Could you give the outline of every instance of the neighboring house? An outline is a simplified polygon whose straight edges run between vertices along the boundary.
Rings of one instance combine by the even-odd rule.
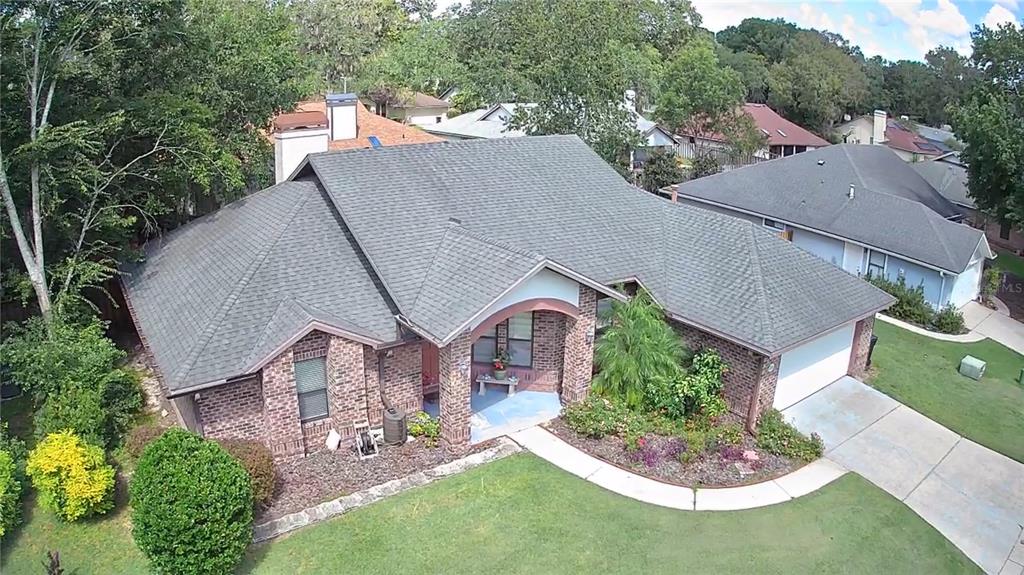
[[[286,179],[308,154],[326,151],[381,146],[389,147],[393,146],[442,141],[437,137],[426,133],[421,130],[370,113],[354,94],[329,94],[324,100],[303,102],[298,105],[296,112],[278,115],[273,121],[271,135],[275,148],[275,181],[280,182]]]
[[[742,110],[750,116],[757,128],[766,139],[769,146],[754,153],[753,157],[738,163],[747,164],[763,160],[796,154],[830,145],[829,142],[798,125],[784,118],[765,104],[753,103],[745,103]],[[729,147],[725,136],[718,134],[707,134],[701,135],[685,134],[680,136],[680,153],[685,157],[691,158],[696,156],[699,151],[711,150],[724,153]]]
[[[436,125],[422,126],[425,131],[445,139],[453,141],[473,139],[486,139],[520,137],[527,135],[523,130],[509,128],[509,123],[518,109],[535,107],[536,103],[500,103],[453,117]],[[640,167],[652,151],[657,149],[668,150],[672,149],[676,143],[670,132],[631,109],[638,132],[644,140],[644,146],[633,151],[632,163],[633,167]]]
[[[949,125],[945,125],[941,128],[935,128],[921,124],[915,126],[918,135],[927,140],[941,150],[944,155],[962,149],[963,145],[957,138]]]
[[[966,166],[961,162],[957,152],[950,152],[932,159],[912,164],[913,168],[941,194],[959,207],[965,218],[972,226],[983,230],[990,244],[1017,252],[1024,250],[1024,232],[1005,221],[1000,221],[978,210],[968,191]]]
[[[448,101],[415,91],[407,102],[388,105],[369,102],[368,105],[372,106],[376,114],[402,123],[423,126],[440,123],[446,119],[450,105]]]
[[[918,126],[906,119],[896,120],[888,118],[886,111],[876,110],[871,116],[865,115],[837,126],[834,131],[844,143],[857,144],[879,144],[887,146],[906,162],[915,162],[941,155],[951,150],[946,144],[932,141],[917,133]]]
[[[461,92],[461,88],[457,85],[455,85],[450,87],[445,90],[439,95],[439,99],[449,103],[450,104],[457,95]]]
[[[512,371],[523,389],[559,396],[566,404],[582,400],[590,390],[598,309],[609,299],[626,299],[614,286],[647,288],[688,346],[716,348],[730,367],[722,382],[729,409],[752,424],[771,405],[784,407],[847,374],[863,374],[876,312],[892,304],[892,297],[782,240],[759,225],[664,200],[630,185],[575,136],[541,136],[328,152],[311,155],[288,180],[239,200],[146,244],[143,261],[123,268],[122,283],[131,315],[154,362],[162,387],[183,424],[209,437],[264,441],[279,461],[321,450],[332,429],[351,442],[356,424],[381,425],[385,402],[408,412],[437,405],[443,443],[458,447],[473,441],[475,374],[486,373],[497,349],[513,349]]]
[[[982,232],[959,222],[961,211],[886,147],[843,144],[681,183],[674,190],[679,201],[740,217],[772,230],[802,248],[854,275],[882,275],[894,281],[902,276],[909,286],[923,286],[926,300],[936,309],[950,304],[958,308],[978,297],[984,259],[994,257]]]

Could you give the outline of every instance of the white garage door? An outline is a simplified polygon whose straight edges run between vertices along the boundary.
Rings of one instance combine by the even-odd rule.
[[[825,335],[783,354],[780,362],[778,379],[773,406],[780,410],[786,408],[847,374],[852,348],[854,324],[845,327]]]

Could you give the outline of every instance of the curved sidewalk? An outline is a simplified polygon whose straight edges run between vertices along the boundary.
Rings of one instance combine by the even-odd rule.
[[[632,473],[587,454],[540,427],[535,426],[508,436],[522,447],[562,469],[615,493],[654,505],[683,510],[735,510],[755,508],[784,502],[814,491],[830,483],[847,472],[845,468],[827,459],[820,459],[784,476],[760,483],[739,487],[712,489],[692,488],[664,483]]]
[[[911,332],[938,340],[959,343],[972,343],[984,340],[987,337],[974,331],[970,331],[965,334],[946,334],[924,329],[915,325],[878,313],[876,319],[902,328]]]

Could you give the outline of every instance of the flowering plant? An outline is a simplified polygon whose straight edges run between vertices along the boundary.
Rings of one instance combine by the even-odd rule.
[[[496,354],[493,360],[493,365],[495,370],[504,370],[506,366],[510,359],[510,354],[508,350],[504,349],[499,349]]]

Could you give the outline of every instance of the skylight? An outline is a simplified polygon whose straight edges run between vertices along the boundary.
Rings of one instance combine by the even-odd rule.
[[[776,129],[777,133],[783,137],[787,137],[787,134],[780,129]]]

